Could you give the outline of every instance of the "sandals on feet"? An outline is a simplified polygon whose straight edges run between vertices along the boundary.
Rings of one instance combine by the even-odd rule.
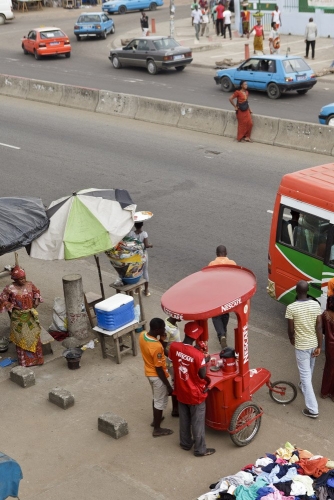
[[[149,291],[148,292],[144,292],[144,295],[147,297],[149,297],[151,294]]]
[[[194,456],[198,457],[207,456],[214,454],[216,450],[212,448],[207,448],[205,453],[203,454],[196,454],[195,452]]]
[[[157,437],[166,436],[173,434],[173,430],[165,428],[160,428],[159,431],[153,431],[153,437]]]

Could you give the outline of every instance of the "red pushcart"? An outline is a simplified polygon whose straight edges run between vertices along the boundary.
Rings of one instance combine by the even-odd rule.
[[[177,319],[197,321],[203,328],[203,335],[197,340],[207,342],[208,338],[208,319],[226,313],[235,312],[238,324],[235,330],[235,358],[225,359],[223,366],[219,353],[212,354],[208,367],[207,374],[211,380],[209,387],[206,410],[206,425],[214,429],[228,431],[233,442],[239,446],[245,446],[254,439],[260,427],[263,409],[252,401],[253,394],[266,384],[272,399],[281,404],[288,404],[296,398],[297,390],[293,383],[284,381],[270,382],[271,373],[265,368],[249,369],[248,333],[248,321],[250,310],[250,300],[256,291],[256,279],[254,274],[248,269],[238,266],[224,266],[207,267],[185,278],[173,286],[162,296],[161,303],[165,313]]]

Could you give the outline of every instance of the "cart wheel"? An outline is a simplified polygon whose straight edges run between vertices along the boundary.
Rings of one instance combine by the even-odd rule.
[[[293,383],[285,381],[278,381],[271,384],[269,390],[270,397],[276,402],[280,404],[288,404],[295,400],[297,396],[297,388]]]
[[[262,411],[256,404],[249,402],[245,402],[237,408],[232,417],[230,424],[229,431],[238,431],[233,434],[230,434],[231,439],[236,445],[241,447],[249,444],[255,437],[260,428]],[[252,421],[248,424],[247,423],[248,421]],[[240,431],[237,430],[241,427]]]

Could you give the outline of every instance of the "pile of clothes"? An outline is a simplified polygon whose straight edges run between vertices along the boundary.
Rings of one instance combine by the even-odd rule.
[[[334,500],[334,462],[325,456],[314,455],[310,452],[294,446],[287,442],[284,447],[280,448],[273,454],[267,453],[262,457],[256,460],[254,464],[249,464],[243,467],[237,474],[221,478],[218,482],[210,486],[211,491],[199,497],[198,500],[212,500],[216,499],[229,500],[323,500],[329,499]]]

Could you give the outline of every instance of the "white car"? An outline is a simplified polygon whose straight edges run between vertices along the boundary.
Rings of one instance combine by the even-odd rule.
[[[0,25],[4,24],[8,20],[14,19],[15,15],[14,17],[12,2],[11,0],[0,0]]]

